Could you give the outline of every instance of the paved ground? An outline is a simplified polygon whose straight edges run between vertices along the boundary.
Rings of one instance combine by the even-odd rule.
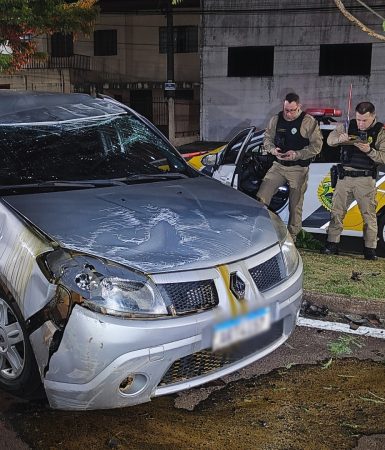
[[[247,379],[256,375],[262,375],[270,372],[275,369],[300,364],[316,364],[330,357],[327,351],[327,343],[334,341],[338,338],[338,333],[327,331],[322,331],[299,326],[288,342],[272,354],[252,365],[219,381],[200,388],[194,389],[180,393],[175,400],[175,407],[192,411],[199,403],[207,398],[215,391],[225,388],[227,383],[242,378]],[[305,299],[320,305],[327,305],[331,314],[347,313],[362,314],[375,313],[380,319],[385,320],[385,302],[367,302],[359,300],[332,296],[322,296],[315,294],[305,293]],[[8,395],[0,392],[0,449],[20,450],[28,448],[17,436],[12,430],[11,425],[5,418],[4,413],[11,407],[20,402]],[[375,361],[384,361],[385,353],[385,340],[363,337],[364,345],[355,351],[354,357],[361,360],[371,359]],[[385,450],[385,435],[380,435],[362,437],[356,450]]]
[[[179,395],[175,403],[175,407],[184,408],[190,410],[216,390],[221,389],[228,383],[238,378],[248,378],[252,376],[268,373],[276,368],[284,367],[288,364],[315,364],[327,358],[325,342],[335,339],[336,333],[299,327],[289,341],[274,353],[237,373],[226,377],[223,381],[200,388],[184,392]],[[328,307],[333,320],[340,315],[347,314],[374,314],[385,321],[385,301],[367,301],[332,295],[324,295],[306,292],[303,298],[319,306],[324,305]],[[0,391],[0,450],[24,450],[29,448],[17,436],[12,429],[11,424],[5,418],[4,414],[11,406],[20,401]],[[369,358],[384,361],[385,345],[384,339],[363,338],[367,341],[365,346],[355,354],[355,357],[363,359]],[[362,437],[356,450],[385,450],[385,435],[380,435]],[[349,239],[343,242],[344,251],[359,251],[361,239]]]
[[[13,430],[12,431],[11,424],[4,418],[4,413],[11,405],[19,401],[12,397],[0,391],[0,450],[25,450],[29,448],[28,446],[21,441]]]

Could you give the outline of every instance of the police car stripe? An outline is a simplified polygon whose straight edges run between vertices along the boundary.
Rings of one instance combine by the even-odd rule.
[[[303,227],[322,228],[329,223],[330,219],[330,211],[328,211],[325,207],[321,206],[316,210],[309,216],[303,221]]]

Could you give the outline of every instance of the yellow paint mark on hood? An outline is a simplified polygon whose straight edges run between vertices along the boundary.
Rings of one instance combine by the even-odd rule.
[[[230,307],[232,316],[236,316],[238,313],[238,308],[237,301],[230,289],[230,276],[229,271],[226,265],[222,265],[217,267],[223,279],[227,294],[228,300],[230,304]]]

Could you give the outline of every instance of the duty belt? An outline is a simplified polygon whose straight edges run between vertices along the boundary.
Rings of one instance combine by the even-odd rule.
[[[344,176],[353,177],[359,177],[363,176],[364,177],[369,177],[367,176],[373,177],[373,170],[360,170],[354,171],[348,170],[344,170]]]
[[[277,159],[277,162],[282,165],[285,166],[298,166],[305,167],[309,166],[312,160],[311,159],[305,160],[287,161]]]

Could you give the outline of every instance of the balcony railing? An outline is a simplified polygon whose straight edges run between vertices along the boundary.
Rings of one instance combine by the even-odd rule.
[[[75,55],[64,57],[58,57],[46,56],[48,57],[43,59],[39,58],[33,58],[23,67],[26,69],[69,69],[90,70],[92,69],[91,64],[91,60],[90,56],[73,54]]]

